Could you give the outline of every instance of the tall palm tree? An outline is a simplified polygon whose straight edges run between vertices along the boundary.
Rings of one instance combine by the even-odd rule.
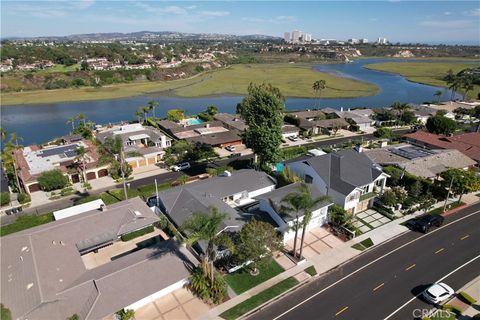
[[[182,229],[188,233],[186,244],[191,245],[202,240],[206,242],[207,246],[203,257],[205,260],[205,264],[211,266],[206,270],[206,275],[210,280],[213,285],[214,278],[214,267],[213,263],[216,258],[217,253],[216,248],[217,246],[222,245],[228,248],[232,253],[234,247],[233,242],[226,234],[221,232],[221,226],[227,215],[226,213],[219,213],[216,207],[210,207],[210,213],[196,212],[182,224]]]
[[[95,127],[96,123],[90,120],[86,122],[86,126],[91,129],[93,129]]]
[[[141,123],[141,119],[143,115],[143,114],[142,110],[138,109],[140,110],[137,110],[134,114],[137,119],[138,123]]]
[[[87,182],[86,178],[86,174],[85,157],[87,152],[85,148],[86,147],[81,146],[76,149],[77,157],[74,159],[79,160],[81,160],[82,174],[83,180],[85,184]]]
[[[393,109],[397,114],[397,121],[402,121],[403,117],[404,114],[406,110],[410,109],[410,108],[407,104],[403,104],[398,101],[395,101],[391,107],[392,111]]]
[[[465,90],[463,95],[463,99],[464,101],[466,97],[468,93],[468,92],[474,89],[473,83],[473,79],[471,76],[467,75],[463,75],[461,78],[461,88]]]
[[[144,107],[142,107],[141,110],[142,114],[143,112],[144,119],[144,123],[148,122],[147,121],[148,114],[150,111],[150,107],[148,106]]]
[[[437,103],[441,102],[440,101],[440,99],[443,94],[444,93],[440,90],[437,90],[434,94],[435,97],[437,97]]]
[[[326,88],[326,81],[324,80],[318,80],[313,83],[312,88],[314,91],[317,97],[317,101],[319,105],[320,94],[322,92],[320,91]],[[315,106],[318,107],[318,105]]]
[[[153,117],[155,120],[156,116],[156,112],[155,114],[156,107],[160,106],[159,105],[159,102],[154,100],[152,100],[148,102],[148,106],[150,110],[151,110],[153,114]]]
[[[6,130],[2,127],[1,129],[0,127],[1,140],[3,143],[6,139]]]
[[[293,257],[296,257],[297,251],[297,244],[299,225],[299,213],[302,209],[303,202],[301,197],[296,193],[289,193],[281,200],[282,204],[280,210],[281,213],[293,213],[296,217],[294,221],[294,227],[295,233],[294,240],[293,253]]]
[[[18,148],[19,144],[18,142],[19,140],[23,141],[23,138],[19,137],[16,133],[10,133],[10,140],[12,143],[15,142],[15,144]]]
[[[454,100],[455,95],[458,90],[459,89],[460,89],[462,85],[462,81],[460,77],[456,76],[455,76],[453,80],[451,82],[448,88],[452,90],[450,100]]]
[[[75,118],[73,117],[69,117],[67,121],[67,124],[70,124],[72,127],[72,133],[74,129],[75,131]]]
[[[82,121],[83,125],[85,125],[86,120],[86,116],[82,113],[78,113],[76,117],[78,119],[76,120]]]

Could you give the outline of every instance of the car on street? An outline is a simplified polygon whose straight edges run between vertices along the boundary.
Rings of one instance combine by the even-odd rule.
[[[455,291],[450,287],[444,283],[434,283],[429,287],[425,290],[423,291],[423,295],[426,300],[434,304],[437,304],[442,302],[454,295]]]
[[[229,151],[232,152],[236,150],[235,147],[236,146],[230,145],[225,148],[228,152]]]
[[[293,142],[299,141],[298,140],[298,136],[289,136],[288,139]]]
[[[419,231],[425,233],[426,233],[433,227],[439,227],[443,224],[444,220],[444,217],[440,215],[436,214],[429,214],[431,215],[426,215],[416,218],[409,220],[406,222],[406,226],[410,229],[414,231]]]
[[[227,157],[230,158],[234,158],[242,156],[241,155],[241,153],[232,153]]]
[[[184,163],[180,163],[173,166],[172,167],[171,169],[174,171],[179,171],[187,169],[191,167],[189,162],[182,162]]]

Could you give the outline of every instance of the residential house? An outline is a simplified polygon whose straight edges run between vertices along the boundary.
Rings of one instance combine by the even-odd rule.
[[[120,236],[150,226],[159,219],[145,204],[140,198],[134,198],[99,209],[90,211],[12,234],[2,238],[1,263],[1,288],[2,304],[12,312],[12,319],[66,319],[76,314],[82,319],[102,319],[124,308],[134,310],[186,284],[190,274],[189,269],[197,261],[190,253],[173,239],[160,242],[141,249],[125,251],[124,246],[120,246],[116,256],[102,264],[94,265],[86,258],[94,251],[115,243]]]
[[[334,131],[340,129],[346,129],[349,127],[349,123],[344,120],[346,119],[338,118],[336,119],[313,120],[309,121],[304,119],[299,119],[298,126],[304,134],[316,135],[321,134],[330,134]]]
[[[343,107],[339,112],[338,109],[335,113],[338,117],[344,119],[348,122],[357,126],[359,131],[373,132],[374,128],[375,120],[372,119],[372,116],[374,113],[372,109],[355,109],[351,110],[343,111]]]
[[[477,166],[480,166],[480,132],[473,132],[450,136],[438,135],[422,131],[417,131],[417,132],[405,134],[404,137],[407,142],[424,148],[435,149],[456,149],[477,162]]]
[[[374,197],[379,193],[383,192],[388,175],[383,172],[380,167],[370,160],[365,154],[349,149],[314,157],[308,159],[287,164],[290,169],[307,183],[313,184],[320,192],[331,197],[332,201],[346,210],[353,214],[364,210],[372,206]]]
[[[282,138],[285,139],[289,138],[290,137],[298,137],[300,132],[300,129],[294,125],[284,124],[281,129],[282,129]]]
[[[247,126],[244,120],[238,115],[233,115],[225,113],[218,113],[214,115],[214,119],[221,122],[227,129],[232,130],[237,130],[242,133],[243,132],[244,132],[247,127]]]
[[[99,157],[97,153],[96,148],[89,140],[83,139],[78,140],[73,138],[68,140],[66,144],[41,146],[34,145],[14,150],[14,156],[15,164],[17,168],[17,173],[20,183],[29,194],[40,190],[40,186],[37,179],[44,172],[56,169],[59,170],[67,176],[71,183],[78,183],[83,175],[82,169],[83,161],[85,162],[85,175],[87,180],[91,180],[106,176],[108,175],[108,165],[98,165]],[[78,157],[77,149],[81,147],[85,148],[86,152],[84,160]]]
[[[171,146],[172,139],[168,137],[162,132],[152,127],[144,126],[138,123],[130,124],[117,126],[96,132],[96,137],[99,142],[103,144],[108,139],[114,140],[118,137],[120,137],[125,155],[125,161],[131,165],[134,170],[143,167],[160,163],[165,153],[164,149]]]
[[[231,145],[238,145],[242,143],[241,132],[235,129],[229,129],[223,126],[222,122],[218,121],[203,122],[198,124],[190,124],[186,122],[182,124],[167,120],[162,120],[158,122],[159,126],[173,137],[180,140],[183,139],[192,143],[206,144],[213,147],[220,147],[220,148]]]
[[[268,213],[278,226],[277,230],[283,234],[283,241],[285,242],[294,237],[295,233],[293,228],[297,221],[297,214],[299,224],[303,221],[305,212],[303,211],[296,213],[282,211],[281,207],[285,205],[281,202],[288,194],[297,192],[300,185],[300,183],[294,183],[271,191],[267,193],[260,195],[255,198],[259,201],[259,209]],[[306,228],[307,231],[313,228],[324,225],[328,222],[328,207],[333,204],[331,200],[327,200],[316,204],[312,210],[312,218]],[[312,184],[308,184],[313,200],[324,195]]]
[[[413,175],[432,180],[438,178],[439,174],[451,168],[466,169],[473,166],[477,163],[456,149],[437,149],[431,150],[422,148],[408,144],[401,144],[394,146],[376,149],[366,150],[364,152],[372,161],[381,165],[393,165],[400,168]]]
[[[418,122],[423,123],[421,124],[426,124],[427,121],[429,117],[436,115],[438,111],[438,110],[425,105],[408,104],[414,114]]]
[[[159,193],[159,208],[177,227],[181,227],[187,219],[197,212],[209,213],[211,207],[217,208],[219,212],[223,212],[229,214],[220,231],[228,229],[233,231],[237,230],[247,221],[252,217],[235,208],[254,202],[254,197],[271,191],[275,188],[276,182],[272,177],[263,172],[250,169],[242,169],[231,173],[226,171],[224,175],[214,177],[169,189]]]

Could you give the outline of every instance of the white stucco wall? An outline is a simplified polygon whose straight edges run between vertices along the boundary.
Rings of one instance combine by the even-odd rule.
[[[273,185],[260,189],[249,192],[248,195],[249,198],[253,198],[257,196],[262,194],[267,193],[275,189],[275,185]]]

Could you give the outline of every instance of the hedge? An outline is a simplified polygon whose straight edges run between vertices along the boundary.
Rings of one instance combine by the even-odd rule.
[[[122,235],[121,238],[122,241],[128,241],[133,239],[144,235],[150,233],[154,231],[154,227],[152,226],[148,226],[146,227],[133,232]]]
[[[476,300],[468,294],[467,293],[462,291],[458,294],[460,298],[466,302],[470,305],[472,305],[476,303]]]
[[[457,315],[458,316],[460,316],[462,314],[462,310],[457,307],[453,305],[447,304],[443,305],[442,308],[443,310],[447,310],[451,311]]]

